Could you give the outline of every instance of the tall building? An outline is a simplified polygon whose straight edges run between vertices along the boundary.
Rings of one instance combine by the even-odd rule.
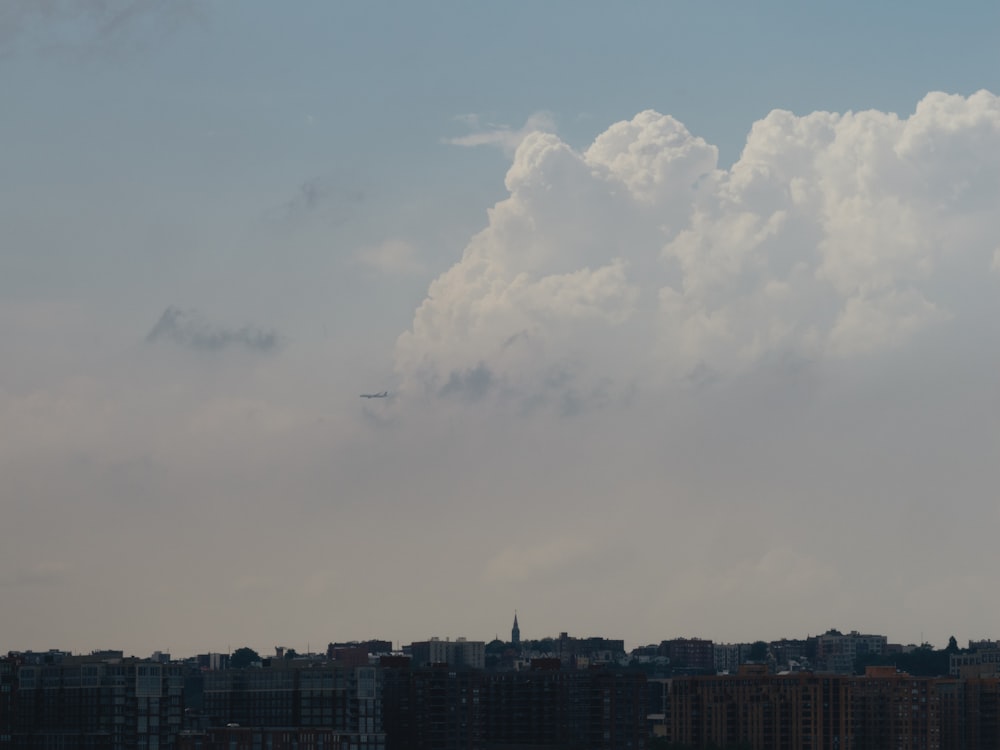
[[[937,679],[919,678],[897,671],[893,666],[868,666],[864,677],[850,678],[852,729],[855,750],[882,750],[886,748],[919,748],[948,750],[940,744],[940,698]]]
[[[671,743],[694,746],[745,746],[753,750],[950,750],[957,747],[967,750],[994,750],[997,746],[997,681],[970,681],[968,690],[955,681],[912,676],[890,667],[868,667],[864,676],[803,672],[770,675],[764,665],[743,665],[736,676],[695,676],[651,681],[651,712],[653,733]]]
[[[559,658],[533,660],[530,670],[497,672],[453,668],[446,665],[420,666],[402,657],[384,657],[381,661],[384,671],[384,717],[387,739],[386,750],[465,750],[586,748],[590,750],[644,750],[648,732],[646,722],[645,679],[642,673],[600,669],[561,669]]]
[[[0,749],[11,748],[14,728],[14,710],[16,691],[16,678],[17,662],[15,658],[9,656],[0,658]]]
[[[516,610],[515,612],[514,619],[512,628],[511,633],[511,642],[514,647],[518,647],[520,644],[520,630]]]
[[[152,749],[172,747],[181,727],[183,708],[183,667],[134,658],[98,660],[93,657],[64,656],[56,663],[22,665],[17,672],[18,689],[16,695],[12,745],[21,748],[100,748],[104,750],[122,750],[139,747]]]
[[[765,665],[741,665],[738,675],[696,676],[650,681],[653,734],[669,742],[691,747],[720,746],[745,746],[754,750],[842,750],[853,747],[846,741],[849,733],[844,710],[845,678],[823,678],[802,673],[783,676],[769,675]]]
[[[454,641],[448,640],[443,641],[436,637],[424,642],[415,642],[404,648],[412,657],[414,666],[429,666],[437,664],[445,664],[455,667],[481,669],[485,668],[485,641],[470,641],[464,638],[459,638]]]
[[[485,728],[483,734],[489,748],[586,748],[590,750],[644,750],[648,736],[645,674],[604,668],[585,669],[561,669],[559,659],[534,659],[531,670],[486,674],[483,696]]]
[[[247,726],[289,731],[311,729],[333,730],[342,742],[360,750],[382,750],[385,745],[382,717],[381,671],[374,667],[344,667],[331,663],[312,664],[275,660],[268,667],[225,670],[205,673],[203,705],[212,727]]]

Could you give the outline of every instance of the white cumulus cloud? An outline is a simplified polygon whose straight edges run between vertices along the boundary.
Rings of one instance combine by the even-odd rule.
[[[669,116],[648,110],[610,127],[582,152],[538,128],[521,136],[505,181],[510,195],[490,210],[488,226],[470,240],[461,260],[436,279],[396,348],[396,367],[406,388],[448,395],[475,373],[476,392],[533,403],[572,392],[577,398],[628,393],[640,376],[664,383],[737,376],[769,362],[852,360],[913,346],[934,327],[975,325],[974,316],[997,310],[995,301],[970,303],[970,289],[983,290],[982,277],[997,268],[1000,192],[1000,97],[984,90],[969,96],[929,93],[908,117],[876,111],[805,114],[775,111],[753,125],[739,160],[728,169],[719,168],[716,149]]]

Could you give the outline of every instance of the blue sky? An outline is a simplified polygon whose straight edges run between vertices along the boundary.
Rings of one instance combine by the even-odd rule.
[[[9,426],[0,445],[3,515],[25,532],[0,552],[5,648],[220,650],[237,641],[259,648],[353,638],[493,637],[519,609],[525,638],[578,629],[639,643],[688,634],[724,640],[791,637],[832,627],[877,630],[899,640],[981,637],[999,612],[969,600],[997,561],[976,547],[999,519],[991,497],[1000,429],[986,404],[995,405],[996,225],[1000,10],[995,3],[731,2],[298,3],[15,0],[0,8],[0,222],[0,416]],[[763,601],[741,627],[723,621],[729,608]],[[911,551],[944,540],[937,567]],[[197,628],[175,613],[182,604],[205,609]],[[358,392],[390,389],[386,403],[358,403]],[[136,620],[108,614],[123,591]],[[67,600],[82,613],[70,629],[58,614]],[[849,539],[862,551],[843,560]]]

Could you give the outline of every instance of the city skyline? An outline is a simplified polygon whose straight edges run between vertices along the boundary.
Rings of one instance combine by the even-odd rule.
[[[516,608],[524,633],[607,633],[636,645],[682,634],[729,642],[822,632],[841,623],[910,643],[989,638],[1000,621],[1000,604],[988,595],[997,566],[1000,331],[1000,6],[984,2],[841,3],[814,9],[779,1],[756,4],[515,2],[508,5],[320,3],[14,0],[0,7],[0,84],[12,105],[0,117],[0,223],[0,637],[21,649],[118,647],[138,654],[361,640],[504,633]]]
[[[625,656],[675,641],[707,643],[717,647],[787,644],[832,637],[843,638],[876,639],[885,645],[907,649],[927,646],[940,651],[952,648],[952,638],[959,650],[967,649],[952,634],[944,645],[924,641],[905,643],[886,633],[862,633],[855,629],[828,628],[820,632],[802,634],[786,633],[778,637],[749,640],[718,641],[695,634],[672,634],[642,643],[631,643],[617,638],[615,633],[585,633],[565,631],[523,638],[516,623],[509,634],[494,633],[493,638],[482,638],[475,635],[429,635],[418,638],[392,641],[370,636],[346,641],[338,639],[300,645],[282,642],[266,646],[250,643],[228,643],[222,652],[205,648],[187,653],[178,653],[165,648],[146,653],[130,652],[110,644],[81,650],[63,649],[57,645],[42,649],[18,648],[0,644],[0,654],[27,654],[66,653],[78,657],[93,656],[107,658],[119,653],[124,658],[147,659],[167,658],[171,661],[181,661],[212,654],[231,654],[250,649],[263,659],[276,658],[281,659],[290,654],[300,657],[329,655],[332,647],[344,648],[354,645],[368,646],[370,654],[400,653],[414,646],[438,641],[447,644],[476,643],[488,646],[496,641],[521,649],[525,653],[536,653],[538,645],[550,641],[557,650],[560,639],[583,643],[594,641],[622,643]],[[985,637],[977,639],[968,639],[967,646],[970,650],[986,649],[1000,640]],[[387,646],[392,647],[387,651],[380,650]]]

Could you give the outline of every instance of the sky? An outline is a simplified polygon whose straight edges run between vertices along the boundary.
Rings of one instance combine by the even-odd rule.
[[[569,635],[623,638],[629,648],[681,636],[743,642],[859,629],[905,644],[1000,637],[1000,602],[993,594],[1000,549],[1000,45],[1000,6],[992,2],[505,2],[268,2],[248,0],[6,0],[0,11],[0,649],[192,654],[239,648],[317,650],[334,640],[508,637],[516,609],[523,639]]]

